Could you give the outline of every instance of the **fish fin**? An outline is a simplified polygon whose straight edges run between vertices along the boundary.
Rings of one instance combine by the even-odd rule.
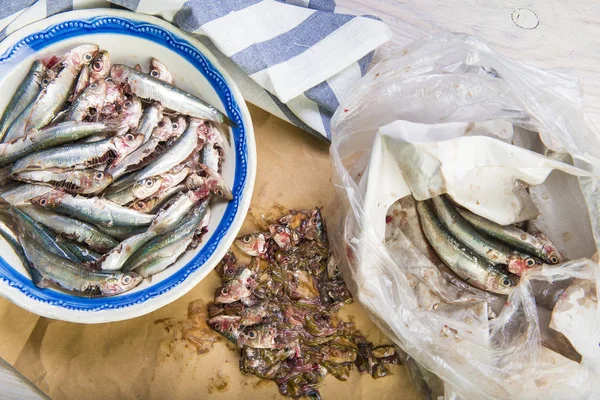
[[[137,71],[142,72],[142,68],[140,64],[136,64],[134,68]]]
[[[39,273],[34,267],[30,265],[28,268],[30,275],[35,286],[41,289],[45,288],[49,286],[50,282]]]

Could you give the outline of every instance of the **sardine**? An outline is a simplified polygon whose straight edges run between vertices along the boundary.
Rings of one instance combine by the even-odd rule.
[[[436,196],[432,200],[434,210],[441,222],[455,238],[464,244],[480,256],[486,259],[493,264],[503,264],[507,265],[509,271],[519,276],[527,270],[536,267],[541,267],[542,262],[529,255],[513,250],[507,246],[481,234],[468,222],[462,217],[448,199],[443,196]]]
[[[417,210],[424,233],[428,241],[443,262],[460,277],[472,286],[498,294],[509,294],[518,283],[518,277],[509,273],[505,273],[497,267],[473,252],[451,235],[424,202],[417,202]]]
[[[163,106],[159,103],[154,103],[146,108],[143,112],[137,131],[138,132],[144,134],[144,142],[149,140],[154,130],[163,117]]]
[[[0,120],[0,142],[2,142],[8,129],[22,112],[36,99],[42,89],[42,82],[45,78],[45,65],[39,60],[34,61],[25,77],[21,82],[16,91],[10,100],[5,109]]]
[[[44,246],[48,251],[61,257],[63,257],[72,261],[78,261],[78,258],[59,242],[57,235],[52,231],[42,224],[39,223],[24,212],[17,208],[12,207],[10,212],[18,222],[20,229],[24,231],[39,243]]]
[[[63,68],[58,75],[40,94],[36,100],[28,119],[26,130],[33,128],[40,129],[50,122],[66,103],[77,76],[82,67],[90,63],[98,50],[98,45],[81,45],[68,52],[63,63]]]
[[[111,66],[112,66],[110,61],[109,52],[105,50],[101,50],[93,60],[90,64],[89,81],[92,83],[97,81],[102,80],[107,78],[110,72]]]
[[[87,65],[82,67],[81,71],[80,71],[72,93],[69,97],[69,102],[73,102],[87,87],[89,83],[90,69]]]
[[[103,79],[98,81],[91,83],[74,101],[66,118],[69,121],[83,121],[90,114],[90,110],[93,110],[96,120],[99,116],[106,97],[106,84]]]
[[[116,295],[127,291],[135,287],[142,281],[142,277],[134,272],[123,273],[117,272],[110,273],[90,270],[82,266],[80,262],[74,262],[53,254],[37,243],[28,235],[24,234],[19,237],[25,253],[32,266],[42,275],[43,280],[35,283],[40,288],[46,287],[51,282],[65,289],[83,293],[109,295]]]
[[[172,85],[151,76],[135,70],[124,65],[114,65],[111,69],[111,76],[115,82],[128,85],[131,91],[141,98],[156,101],[158,101],[166,107],[182,114],[202,119],[207,119],[232,126],[236,126],[229,118],[214,107],[205,102],[199,98]]]
[[[168,117],[164,117],[153,131],[151,138],[117,164],[112,164],[107,171],[116,179],[120,178],[124,174],[136,171],[144,167],[154,159],[159,156],[161,152],[158,149],[160,143],[169,139],[173,133],[173,127],[171,121]]]
[[[281,249],[288,250],[293,246],[297,246],[301,240],[299,233],[292,229],[283,225],[274,224],[269,226],[269,231],[271,237],[274,241]]]
[[[207,193],[194,192],[190,191],[181,195],[168,208],[157,213],[148,230],[138,235],[133,236],[122,242],[103,257],[99,262],[101,269],[106,270],[119,270],[134,253],[150,240],[178,224],[182,219],[202,197],[205,197]]]
[[[99,193],[112,183],[112,177],[108,174],[101,171],[91,169],[77,170],[45,169],[47,170],[27,170],[19,172],[13,175],[14,179],[25,182],[53,187],[62,189],[69,193],[82,194],[89,195]]]
[[[26,136],[14,140],[10,142],[0,144],[0,166],[9,164],[35,152],[50,147],[76,141],[85,137],[98,133],[105,133],[114,132],[119,128],[118,124],[98,122],[72,122],[68,121],[40,130],[31,130]]]
[[[137,182],[149,177],[158,176],[167,172],[177,165],[185,161],[196,149],[198,142],[198,138],[197,131],[202,122],[199,120],[191,120],[186,129],[185,133],[178,139],[176,143],[158,158],[154,160],[141,170],[123,179],[114,183],[108,191],[113,192],[118,191]]]
[[[64,246],[79,259],[82,263],[92,263],[97,261],[101,256],[101,254],[94,251],[78,243],[63,240],[61,243]]]
[[[46,186],[38,185],[26,184],[22,184],[15,187],[0,193],[0,198],[9,204],[13,206],[17,206],[26,204],[30,204],[30,200],[36,197],[41,196],[51,191],[53,189]]]
[[[138,273],[145,278],[147,278],[163,271],[173,264],[184,254],[193,238],[185,238],[169,246],[157,251],[149,258],[144,260],[132,270]]]
[[[150,177],[152,178],[147,178],[134,184],[132,188],[133,194],[136,199],[144,199],[150,197],[156,193],[161,187],[164,178],[158,177]]]
[[[57,190],[53,190],[43,195],[32,199],[31,203],[41,208],[68,215],[83,221],[108,226],[130,226],[134,227],[149,226],[154,218],[154,215],[142,213],[132,209],[118,205],[106,199],[97,197],[89,198],[78,196],[73,196]]]
[[[94,250],[104,253],[117,246],[118,242],[112,237],[95,226],[91,224],[63,215],[53,213],[39,209],[30,205],[28,206],[20,206],[19,208],[36,221],[52,229],[66,238],[75,241],[85,244]]]
[[[151,58],[149,68],[149,74],[153,77],[160,80],[168,83],[172,85],[174,84],[174,79],[171,73],[166,66],[155,58]]]
[[[275,341],[277,333],[277,327],[273,324],[266,324],[243,328],[239,333],[237,344],[240,348],[246,346],[254,348],[270,349],[278,347]]]
[[[209,319],[208,322],[209,326],[217,332],[226,337],[234,343],[237,344],[237,340],[240,332],[241,326],[240,322],[242,317],[236,316],[231,316],[221,315]]]
[[[27,121],[35,103],[36,102],[32,102],[22,111],[14,121],[8,128],[4,137],[4,143],[10,142],[22,137],[26,136],[26,127]]]
[[[118,115],[114,120],[121,122],[122,129],[116,134],[123,135],[129,131],[135,131],[138,125],[142,115],[142,104],[140,98],[134,95],[123,101],[122,105],[120,105],[120,111]],[[107,99],[109,94],[107,88]]]
[[[187,187],[193,190],[205,186],[219,197],[228,200],[233,200],[233,194],[224,179],[220,174],[204,165],[200,165],[201,168],[206,176],[200,176],[196,174],[193,174],[189,176],[186,182]]]
[[[147,199],[137,200],[130,205],[130,207],[141,212],[154,214],[176,195],[181,192],[185,191],[186,189],[185,185],[181,184],[182,185],[177,185],[168,189],[163,192],[159,191],[156,196],[151,197]]]
[[[544,236],[540,234],[535,236],[513,226],[503,226],[488,220],[464,209],[458,209],[459,214],[476,227],[494,238],[521,250],[532,254],[551,264],[556,264],[562,262],[563,258],[553,244]]]
[[[124,136],[118,136],[97,142],[87,143],[77,143],[49,149],[32,154],[16,162],[11,171],[14,174],[27,170],[34,170],[56,168],[65,169],[69,168],[80,169],[92,168],[105,163],[110,160],[121,160],[127,155],[139,147],[143,140],[143,135],[135,135],[130,133]]]

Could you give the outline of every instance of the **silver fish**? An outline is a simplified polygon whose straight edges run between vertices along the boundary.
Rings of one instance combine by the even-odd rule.
[[[197,97],[170,84],[126,66],[122,65],[114,65],[111,69],[111,76],[115,82],[122,84],[127,84],[132,92],[144,99],[158,101],[166,107],[182,114],[188,115],[196,118],[207,119],[232,126],[236,125],[228,117],[212,106]]]
[[[174,84],[174,79],[171,73],[166,66],[155,58],[151,58],[149,68],[149,74],[153,77],[160,80],[168,83],[172,85]]]
[[[10,212],[18,222],[19,228],[24,231],[42,245],[45,246],[48,251],[61,257],[63,257],[76,262],[78,258],[60,243],[56,234],[45,226],[39,223],[29,216],[29,215],[17,208],[11,208]]]
[[[155,252],[152,256],[135,266],[134,272],[138,273],[145,278],[151,277],[151,276],[163,271],[176,262],[188,248],[190,243],[193,239],[193,237],[185,238],[169,246]]]
[[[146,108],[143,112],[139,125],[137,129],[138,132],[144,134],[144,142],[149,140],[154,130],[163,117],[163,106],[159,103],[154,103]]]
[[[151,177],[138,182],[132,186],[132,192],[136,199],[144,199],[150,197],[156,193],[160,189],[163,182],[163,177]]]
[[[534,236],[522,230],[512,226],[505,226],[495,223],[468,211],[463,209],[458,209],[459,214],[476,227],[491,236],[501,241],[521,250],[535,255],[547,262],[551,264],[556,264],[563,261],[562,257],[554,245],[543,235]]]
[[[116,295],[127,291],[135,287],[142,281],[142,277],[135,272],[121,273],[110,273],[93,271],[84,267],[78,262],[71,261],[51,253],[41,246],[25,233],[19,237],[25,253],[33,268],[37,270],[44,279],[35,284],[43,288],[51,282],[65,289],[84,293],[110,295]]]
[[[26,135],[26,127],[27,121],[35,103],[36,102],[32,102],[22,111],[10,126],[6,132],[4,139],[4,143],[10,142],[22,137]]]
[[[84,65],[89,64],[99,49],[97,45],[81,45],[68,52],[63,63],[63,68],[58,75],[40,94],[36,100],[28,119],[26,130],[33,128],[39,129],[48,124],[63,107],[68,99],[78,73]]]
[[[168,140],[171,136],[173,132],[171,121],[168,117],[165,117],[154,130],[150,139],[144,143],[120,162],[116,164],[112,164],[107,171],[116,179],[120,178],[124,174],[136,171],[146,166],[146,165],[161,154],[157,149],[161,142]]]
[[[72,216],[83,221],[108,226],[127,226],[138,227],[150,225],[154,218],[154,215],[142,213],[116,204],[103,198],[90,198],[70,195],[58,190],[53,190],[43,195],[32,199],[31,203],[41,208]]]
[[[8,129],[22,112],[35,100],[42,89],[42,82],[45,78],[45,65],[40,61],[36,59],[33,63],[25,77],[21,82],[5,109],[0,120],[0,141],[2,141]]]
[[[191,243],[194,237],[194,233],[203,227],[205,217],[210,215],[210,211],[208,208],[209,199],[204,199],[197,204],[185,217],[181,222],[166,232],[147,243],[135,253],[131,257],[124,266],[124,270],[135,270],[164,250],[175,245],[185,243],[186,250]],[[146,267],[149,271],[136,271],[147,277],[150,271],[154,271],[159,267],[154,265]],[[158,257],[163,258],[163,256]]]
[[[0,198],[9,204],[13,206],[17,206],[26,204],[30,204],[30,200],[36,197],[41,196],[51,191],[53,189],[47,186],[26,184],[22,184],[7,190],[0,193]]]
[[[424,233],[428,241],[441,260],[460,277],[472,286],[498,294],[509,294],[518,283],[518,277],[510,273],[506,273],[473,252],[451,235],[424,202],[417,202],[417,210]]]
[[[87,87],[89,83],[90,69],[87,65],[82,67],[81,71],[80,71],[72,93],[69,97],[69,102],[73,102]]]
[[[25,170],[58,168],[64,169],[68,168],[81,169],[91,168],[105,163],[109,160],[116,160],[117,162],[140,146],[143,140],[143,135],[135,135],[130,133],[123,136],[118,136],[97,142],[72,144],[45,150],[32,154],[16,162],[11,171],[14,174]]]
[[[122,189],[146,178],[160,175],[167,172],[177,165],[183,162],[196,150],[198,143],[198,135],[197,133],[198,127],[203,123],[199,120],[191,120],[182,136],[178,139],[176,143],[165,152],[158,158],[154,160],[141,170],[121,180],[114,183],[109,190],[114,192]]]
[[[66,120],[73,121],[83,121],[90,114],[90,110],[94,110],[95,117],[99,117],[101,108],[103,106],[106,95],[106,84],[103,79],[92,83],[74,100],[68,115],[66,116]]]
[[[462,217],[448,199],[443,196],[437,196],[432,199],[433,207],[439,219],[452,235],[480,256],[486,259],[493,264],[503,264],[507,265],[509,271],[519,276],[527,270],[536,267],[541,267],[542,262],[529,255],[515,251],[502,243],[499,243],[482,235],[468,222]]]
[[[52,213],[30,205],[18,207],[33,219],[60,234],[70,240],[85,244],[94,250],[101,252],[106,252],[118,245],[118,242],[113,238],[93,225],[64,215]]]
[[[75,141],[97,133],[104,133],[115,132],[118,128],[117,124],[97,122],[73,122],[69,121],[39,130],[31,130],[26,136],[14,140],[10,142],[0,144],[0,166],[9,164],[14,162],[21,158],[43,149]]]
[[[14,179],[24,182],[49,186],[62,189],[70,193],[89,195],[99,193],[112,183],[112,177],[108,174],[101,171],[91,169],[79,170],[73,170],[48,169],[44,170],[29,170],[21,171],[13,175]]]

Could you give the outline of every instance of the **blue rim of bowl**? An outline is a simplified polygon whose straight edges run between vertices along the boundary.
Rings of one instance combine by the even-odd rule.
[[[236,166],[232,190],[234,198],[228,205],[218,226],[202,249],[184,266],[167,278],[147,288],[113,297],[86,298],[54,290],[40,289],[33,285],[29,276],[21,274],[0,257],[0,281],[17,289],[26,296],[40,302],[70,310],[85,311],[97,311],[130,307],[166,293],[184,282],[188,276],[201,268],[214,252],[232,224],[238,211],[247,176],[247,145],[242,113],[222,75],[202,53],[185,39],[154,24],[120,17],[106,16],[100,16],[91,18],[66,21],[50,26],[46,29],[24,37],[0,56],[0,65],[9,62],[16,62],[31,55],[30,49],[36,52],[56,43],[83,35],[98,34],[113,34],[133,36],[151,41],[168,48],[189,62],[206,78],[218,95],[226,110],[227,116],[238,125],[232,130],[235,147]]]

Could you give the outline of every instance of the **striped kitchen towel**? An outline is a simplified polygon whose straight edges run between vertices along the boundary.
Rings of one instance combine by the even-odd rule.
[[[75,9],[111,7],[122,7],[138,12],[158,16],[195,35],[210,48],[233,77],[248,101],[320,138],[330,139],[330,119],[343,98],[348,95],[354,82],[364,75],[376,48],[391,38],[391,32],[388,26],[375,17],[346,15],[335,12],[335,0],[81,0],[4,0],[0,9],[0,40],[21,27],[54,14]]]

